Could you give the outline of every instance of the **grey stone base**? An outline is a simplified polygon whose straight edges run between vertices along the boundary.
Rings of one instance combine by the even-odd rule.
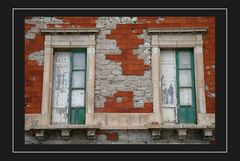
[[[213,137],[204,135],[205,132],[201,129],[190,129],[186,130],[180,129],[182,130],[176,129],[170,129],[138,130],[103,130],[105,131],[99,130],[82,130],[76,129],[71,131],[53,130],[45,130],[41,132],[35,131],[30,130],[25,132],[25,144],[209,144],[209,140]],[[113,140],[107,139],[106,133],[117,133],[118,135],[117,140]],[[43,136],[39,134],[45,134]]]

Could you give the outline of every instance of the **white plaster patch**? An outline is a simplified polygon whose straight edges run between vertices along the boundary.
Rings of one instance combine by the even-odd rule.
[[[211,98],[215,98],[215,93],[209,92],[208,93],[208,97]]]
[[[46,28],[47,26],[47,24],[62,24],[63,22],[63,20],[58,19],[54,17],[33,17],[30,19],[25,19],[25,23],[28,24],[35,24],[36,26],[31,28],[26,34],[25,32],[25,39],[35,39],[36,35],[36,34],[40,33],[40,28]]]
[[[29,60],[36,60],[39,65],[43,65],[44,63],[44,54],[43,50],[42,50],[35,52],[31,53],[28,57]]]

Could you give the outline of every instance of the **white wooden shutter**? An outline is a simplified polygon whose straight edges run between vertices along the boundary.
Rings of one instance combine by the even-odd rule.
[[[161,69],[162,75],[161,79],[162,93],[162,97],[163,117],[163,121],[171,123],[175,121],[176,117],[176,108],[177,104],[176,91],[176,63],[175,50],[161,50]]]
[[[71,61],[71,54],[68,52],[55,52],[54,55],[54,59],[53,88],[53,92],[52,111],[52,123],[67,123],[68,110],[69,106],[69,89],[70,81]]]

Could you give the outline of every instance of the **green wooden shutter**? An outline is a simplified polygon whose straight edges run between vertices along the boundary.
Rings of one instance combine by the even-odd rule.
[[[176,50],[176,62],[177,70],[176,74],[177,80],[177,96],[178,102],[177,106],[178,110],[178,119],[179,123],[184,123],[189,124],[193,123],[194,125],[196,122],[196,109],[195,88],[194,67],[194,60],[193,51],[191,50]]]
[[[69,124],[85,124],[86,103],[86,77],[87,57],[86,53],[87,53],[86,49],[76,49],[71,51],[72,55],[71,58],[71,86],[70,84],[71,89],[70,94],[70,106],[68,114],[69,122]]]

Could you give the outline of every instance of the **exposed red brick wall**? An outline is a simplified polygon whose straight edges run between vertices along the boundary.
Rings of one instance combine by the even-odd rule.
[[[44,36],[41,34],[37,34],[35,38],[36,39],[29,39],[25,40],[25,90],[25,113],[40,113],[41,111],[42,92],[43,72],[43,66],[38,65],[37,61],[33,60],[28,60],[28,57],[31,53],[45,49],[44,48]],[[25,32],[26,32],[32,28],[30,27],[35,27],[35,24],[25,24]]]
[[[111,30],[111,33],[106,35],[107,40],[108,39],[114,39],[117,41],[117,45],[122,51],[121,55],[111,54],[106,55],[106,60],[111,60],[117,62],[121,62],[122,74],[125,75],[144,75],[144,71],[148,69],[149,69],[149,65],[145,65],[143,59],[139,59],[137,55],[133,53],[133,50],[138,48],[138,44],[139,45],[144,43],[144,39],[140,39],[136,36],[139,34],[142,34],[143,32],[142,26],[140,26],[137,24],[117,24],[117,25],[116,29]]]
[[[41,111],[42,92],[43,73],[43,67],[38,65],[36,61],[34,60],[26,60],[25,63],[25,113],[40,113]]]
[[[35,38],[33,39],[29,39],[25,40],[25,56],[27,56],[32,53],[38,51],[43,50],[44,48],[44,35],[42,34],[37,34]]]
[[[131,91],[118,91],[112,96],[106,97],[106,102],[104,103],[104,107],[100,108],[101,107],[96,107],[95,110],[95,112],[99,112],[116,113],[149,113],[153,112],[153,106],[152,102],[145,102],[143,108],[138,108],[134,107],[133,98],[133,92]],[[117,97],[121,97],[122,99],[121,101],[117,101]]]

